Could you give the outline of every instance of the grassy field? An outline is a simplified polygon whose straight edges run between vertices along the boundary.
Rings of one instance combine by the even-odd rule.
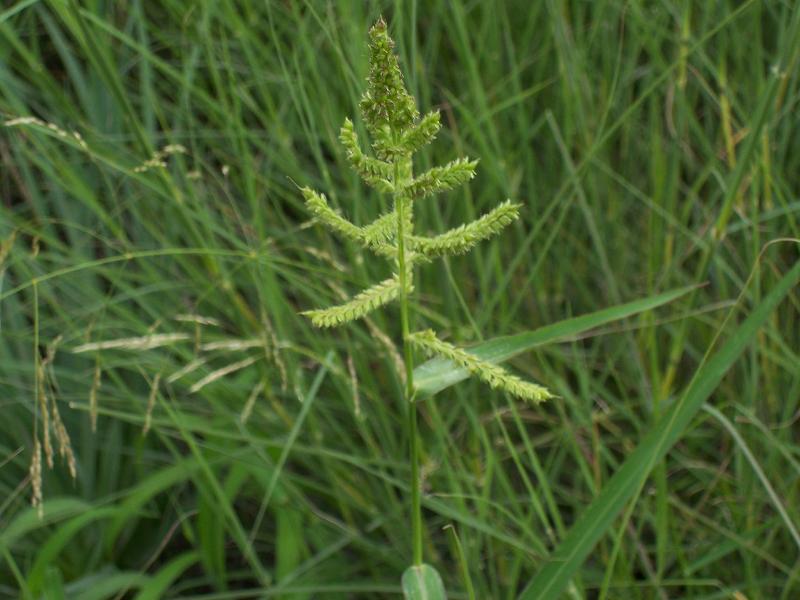
[[[418,226],[425,232],[441,231],[472,219],[509,197],[523,205],[522,219],[468,255],[422,266],[416,276],[417,322],[464,346],[533,331],[504,342],[513,372],[547,386],[558,397],[535,407],[468,380],[420,401],[425,558],[443,574],[450,598],[487,600],[700,598],[792,600],[800,595],[800,4],[792,0],[646,1],[596,0],[329,2],[22,0],[2,3],[0,24],[0,598],[283,598],[401,598],[400,575],[410,563],[409,482],[396,306],[341,329],[317,331],[299,311],[331,304],[388,275],[385,261],[368,257],[312,222],[297,186],[313,186],[358,224],[378,216],[387,203],[351,171],[336,136],[345,117],[355,117],[367,74],[367,29],[382,13],[388,22],[407,82],[422,111],[440,108],[444,130],[417,162],[421,169],[465,154],[481,160],[471,185],[418,205]]]

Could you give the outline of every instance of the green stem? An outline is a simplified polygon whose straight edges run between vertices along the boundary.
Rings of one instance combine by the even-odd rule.
[[[421,565],[423,560],[421,497],[419,470],[419,443],[417,431],[417,408],[414,394],[412,349],[408,338],[410,333],[408,297],[410,292],[407,276],[405,237],[413,232],[405,232],[406,211],[411,209],[410,200],[399,193],[395,193],[395,207],[397,214],[397,233],[398,263],[400,286],[400,309],[406,381],[405,390],[405,402],[408,413],[407,428],[407,436],[409,444],[409,456],[411,472],[411,511],[413,558],[413,565]],[[396,190],[400,184],[399,161],[395,157],[394,170],[394,183]]]

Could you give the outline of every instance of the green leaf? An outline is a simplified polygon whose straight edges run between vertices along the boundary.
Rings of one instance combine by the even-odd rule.
[[[133,589],[139,589],[147,585],[151,579],[149,575],[135,571],[115,571],[110,569],[88,575],[68,583],[65,589],[65,597],[70,598],[80,598],[84,600],[106,600],[115,596],[122,597],[126,594],[131,594]]]
[[[167,592],[172,584],[176,582],[181,575],[198,561],[198,554],[194,551],[189,551],[181,554],[164,565],[154,574],[150,580],[142,584],[139,594],[135,598],[135,600],[154,600],[165,597]]]
[[[411,236],[415,252],[428,257],[462,254],[467,252],[478,243],[495,235],[512,222],[518,218],[520,205],[507,200],[497,206],[491,211],[473,222],[459,226],[435,237]]]
[[[44,540],[38,544],[35,560],[27,575],[29,588],[35,594],[46,589],[47,580],[50,575],[48,570],[52,564],[56,564],[56,559],[73,538],[83,529],[97,521],[107,519],[119,513],[119,507],[94,507],[69,518]]]
[[[405,600],[444,600],[447,598],[443,582],[436,569],[431,566],[426,564],[409,567],[403,574],[402,579],[402,587]]]
[[[638,495],[653,468],[679,439],[693,418],[779,303],[800,279],[800,260],[778,283],[711,359],[706,357],[683,395],[657,423],[606,485],[597,497],[581,515],[559,545],[519,597],[519,600],[551,599],[560,597],[572,577],[626,504]]]
[[[64,600],[66,597],[62,575],[59,569],[53,566],[47,566],[43,586],[43,592],[42,596],[48,600]]]
[[[500,337],[469,348],[469,352],[486,361],[498,363],[536,347],[583,333],[599,326],[644,312],[673,301],[691,291],[696,286],[689,286],[573,318],[568,319],[531,331],[509,336]],[[441,358],[434,358],[418,366],[414,372],[415,387],[420,395],[432,395],[467,378],[469,374],[467,370],[459,367],[452,361]]]
[[[43,517],[39,517],[37,509],[33,507],[29,507],[21,511],[9,522],[4,523],[0,533],[0,552],[4,552],[13,548],[15,543],[21,538],[55,523],[95,509],[93,505],[76,498],[55,498],[46,500],[43,504]]]

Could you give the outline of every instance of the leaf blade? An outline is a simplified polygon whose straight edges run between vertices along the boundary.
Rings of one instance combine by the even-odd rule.
[[[613,476],[597,497],[581,515],[548,560],[523,591],[518,600],[536,600],[559,597],[575,573],[627,502],[640,491],[651,470],[677,441],[707,399],[777,305],[800,279],[800,261],[774,285],[775,286],[722,347],[708,360],[704,361],[684,394],[662,417]]]
[[[410,566],[402,575],[402,587],[405,600],[447,600],[446,592],[440,575],[433,567],[427,564]]]

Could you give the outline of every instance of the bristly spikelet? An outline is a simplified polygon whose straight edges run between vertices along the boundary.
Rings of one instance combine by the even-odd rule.
[[[363,227],[363,234],[366,241],[371,244],[384,244],[393,240],[396,232],[397,215],[395,211],[391,211],[374,220],[371,224]]]
[[[328,203],[325,195],[315,191],[305,186],[301,191],[304,197],[307,208],[320,222],[335,231],[354,241],[360,242],[362,235],[360,228],[341,216],[332,209]]]
[[[354,169],[361,177],[366,182],[380,191],[390,193],[394,190],[390,181],[393,175],[391,164],[384,161],[372,158],[365,155],[359,146],[357,138],[352,121],[347,117],[340,131],[339,139],[346,151],[349,161]]]
[[[525,381],[493,363],[483,360],[468,352],[439,339],[431,329],[410,334],[409,340],[430,355],[439,355],[452,361],[473,375],[486,382],[493,388],[502,389],[512,394],[535,403],[540,403],[552,397],[552,395],[545,387]]]
[[[334,231],[384,256],[394,256],[394,247],[387,243],[387,236],[385,232],[388,225],[385,221],[379,224],[380,218],[372,224],[364,228],[355,225],[340,215],[330,207],[325,196],[309,188],[305,187],[301,189],[305,199],[307,208],[319,221]]]
[[[362,317],[378,307],[384,305],[398,297],[400,289],[398,277],[392,277],[363,291],[344,304],[319,310],[312,310],[301,313],[311,318],[313,325],[320,327],[333,327]]]
[[[432,168],[415,179],[405,188],[406,193],[413,198],[421,198],[459,186],[473,178],[478,161],[471,161],[464,158],[460,158],[452,161],[445,166]]]
[[[397,59],[393,52],[393,42],[388,35],[386,22],[381,18],[369,31],[370,69],[368,80],[368,87],[360,103],[362,114],[371,133],[377,134],[386,128],[403,131],[412,125],[418,114],[414,100],[406,90]]]
[[[413,153],[432,142],[436,136],[441,126],[440,119],[440,112],[437,110],[428,113],[420,119],[420,121],[405,133],[403,137],[402,145],[409,153]]]
[[[518,218],[520,205],[507,200],[496,207],[491,211],[471,223],[462,225],[437,236],[428,238],[417,236],[412,236],[413,247],[419,259],[429,259],[439,256],[461,254],[465,253],[480,242],[498,233],[504,228]]]

